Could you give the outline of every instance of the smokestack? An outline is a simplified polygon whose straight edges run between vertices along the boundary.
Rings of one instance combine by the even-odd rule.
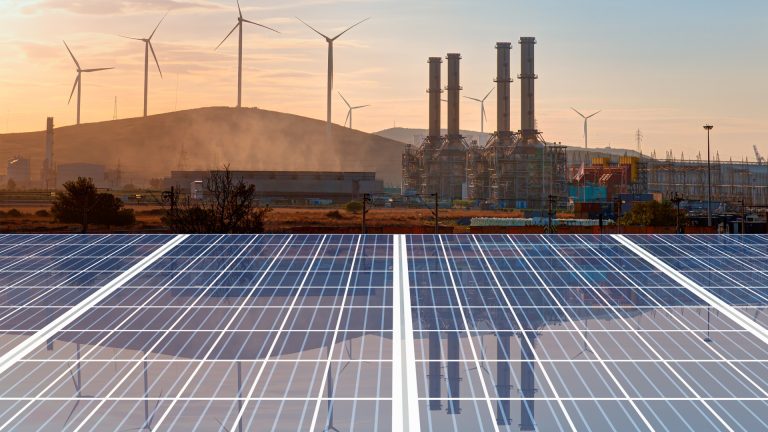
[[[441,382],[443,377],[441,373],[441,341],[440,334],[435,331],[429,332],[429,370],[428,377],[429,409],[432,411],[439,411],[442,409],[441,398]],[[433,330],[437,330],[437,326],[434,326]]]
[[[441,71],[442,59],[439,57],[429,57],[429,68],[429,138],[437,138],[441,136],[441,96],[442,92],[441,85]]]
[[[497,86],[497,131],[501,134],[506,133],[510,131],[510,89],[512,81],[511,76],[510,59],[512,44],[508,42],[500,42],[496,44],[497,54],[497,76],[496,80]]]
[[[456,53],[447,54],[448,66],[448,84],[446,88],[448,92],[448,137],[460,137],[460,92],[462,89],[460,85],[460,65],[461,55]]]
[[[535,359],[534,352],[536,340],[536,336],[535,332],[530,332],[527,340],[522,336],[520,337],[521,349],[521,371],[520,388],[522,396],[520,418],[521,416],[520,431],[536,431],[535,420],[535,375],[534,371],[535,365]]]
[[[537,77],[534,66],[534,51],[536,40],[534,37],[522,37],[519,42],[521,46],[521,73],[518,78],[521,80],[521,130],[524,139],[529,138],[533,138],[537,135],[535,119],[535,99],[534,84]]]
[[[511,374],[509,360],[509,354],[511,338],[511,334],[506,332],[500,332],[497,336],[497,392],[499,399],[497,402],[497,417],[496,419],[497,425],[510,425],[512,421],[511,414],[511,403],[509,399],[511,394]]]
[[[54,117],[48,117],[47,120],[46,139],[45,148],[45,158],[43,162],[42,177],[42,181],[44,189],[49,189],[52,187],[56,186],[51,184],[55,181],[53,177],[54,169],[53,153],[54,137]]]

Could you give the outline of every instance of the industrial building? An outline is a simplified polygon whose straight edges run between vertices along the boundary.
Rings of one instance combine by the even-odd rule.
[[[501,208],[544,209],[548,204],[550,196],[565,197],[567,190],[567,163],[565,147],[546,142],[536,127],[535,112],[535,70],[534,56],[535,38],[524,37],[520,39],[521,51],[521,126],[519,132],[513,132],[510,127],[511,43],[503,42],[497,44],[497,130],[486,143],[468,143],[459,133],[460,86],[459,73],[460,54],[448,54],[448,134],[440,137],[441,58],[430,58],[429,117],[429,134],[418,147],[408,145],[403,155],[403,194],[438,194],[441,200],[468,199],[478,202],[490,202]]]
[[[383,180],[377,180],[375,172],[315,172],[293,171],[232,171],[233,178],[242,180],[248,184],[253,184],[256,189],[256,195],[263,200],[269,202],[274,201],[298,204],[311,204],[318,200],[334,202],[344,202],[361,199],[364,194],[380,194],[384,192]],[[166,178],[164,182],[167,189],[174,187],[183,192],[190,193],[192,183],[204,181],[210,176],[211,171],[172,171],[170,178]]]
[[[8,160],[7,169],[7,183],[13,182],[16,188],[28,188],[31,184],[31,164],[30,159],[21,156],[17,156]]]
[[[718,154],[710,163],[710,170],[707,169],[707,161],[699,159],[693,160],[674,159],[669,152],[667,158],[662,160],[652,158],[647,165],[647,173],[649,191],[661,193],[666,197],[676,193],[688,200],[707,200],[708,171],[711,175],[711,202],[722,202],[739,203],[743,200],[747,206],[768,206],[768,164],[764,163],[740,161],[721,161]]]
[[[69,181],[75,181],[78,177],[91,178],[96,186],[99,188],[108,188],[109,186],[106,176],[106,169],[104,165],[87,163],[68,163],[66,164],[59,164],[57,167],[56,174],[57,184],[59,188],[65,183]]]

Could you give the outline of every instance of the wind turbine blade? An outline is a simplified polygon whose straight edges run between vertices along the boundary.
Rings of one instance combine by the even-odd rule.
[[[346,126],[350,118],[352,113],[352,109],[351,108],[348,110],[348,114],[345,120],[344,126]]]
[[[486,95],[482,100],[484,102],[491,94],[495,89],[493,87]]]
[[[487,121],[487,116],[486,111],[483,105],[482,110],[482,114],[485,121]]]
[[[237,0],[237,6],[240,19],[241,18],[243,17],[242,11],[241,8],[239,1],[240,0]]]
[[[119,37],[132,40],[141,41],[143,42],[144,40],[140,38],[129,37],[127,36],[122,35],[118,35]]]
[[[101,68],[87,69],[81,71],[84,73],[88,73],[102,71],[115,69],[114,67],[110,67],[108,68]]]
[[[475,98],[467,96],[462,96],[465,98],[475,101],[479,102],[483,102],[482,100]]]
[[[587,118],[584,115],[574,108],[572,107],[571,109],[583,118]]]
[[[316,33],[321,36],[327,40],[331,40],[329,37],[322,33],[317,30],[299,18],[297,16],[296,18],[306,26],[312,30]]]
[[[75,57],[65,41],[63,41],[65,46],[72,58],[78,69],[80,69],[80,67],[79,63]]]
[[[339,91],[338,93],[339,95],[345,103],[350,109],[352,109],[351,105],[349,103]]]
[[[281,33],[277,30],[272,28],[255,22],[245,19],[243,19],[243,21],[272,31],[279,34]]]
[[[370,105],[362,105],[364,106],[360,106],[352,107],[353,111],[355,109],[360,109],[372,106]]]
[[[588,119],[593,117],[600,113],[602,111],[597,111],[599,112],[596,112],[593,114],[587,117],[586,118]]]
[[[149,47],[157,66],[159,72],[162,80],[163,75],[155,52],[156,51],[154,51],[152,43],[148,41],[147,44],[148,42]]]
[[[227,40],[238,27],[240,25],[241,25],[239,21],[228,34],[222,41],[215,49],[216,50]]]
[[[77,87],[79,83],[80,79],[80,76],[79,73],[75,80],[70,96],[68,102],[68,104],[71,103],[72,98]]]
[[[340,37],[344,34],[352,29],[357,26],[371,19],[369,17],[351,26],[333,38],[331,39],[334,40],[334,41]]]
[[[151,40],[155,34],[159,27],[167,16],[168,14],[168,12],[165,13],[165,14],[158,23],[157,25],[151,34],[148,39]]]

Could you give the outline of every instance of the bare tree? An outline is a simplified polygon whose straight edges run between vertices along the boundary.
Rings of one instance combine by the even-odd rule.
[[[175,191],[168,196],[171,207],[163,221],[175,232],[182,233],[220,233],[225,234],[260,233],[264,231],[264,219],[271,210],[270,206],[260,207],[256,195],[255,185],[246,183],[242,178],[235,178],[227,164],[222,171],[211,171],[209,176],[204,182],[204,193],[200,200],[188,200],[186,204],[179,205],[179,194]]]

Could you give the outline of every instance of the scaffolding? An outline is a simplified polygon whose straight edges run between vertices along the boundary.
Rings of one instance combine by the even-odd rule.
[[[768,205],[768,165],[743,161],[721,161],[717,158],[710,163],[712,198],[712,202],[736,202],[744,199],[747,204],[758,206]],[[668,152],[665,160],[651,160],[647,162],[646,172],[650,192],[662,193],[665,197],[677,193],[690,200],[707,200],[708,173],[707,162],[699,159],[695,160],[675,159]]]

